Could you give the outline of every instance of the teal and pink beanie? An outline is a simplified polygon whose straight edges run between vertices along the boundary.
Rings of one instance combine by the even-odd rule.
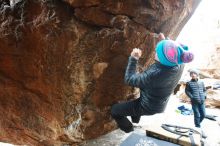
[[[194,58],[194,54],[192,52],[188,51],[188,47],[182,44],[180,44],[172,40],[163,40],[159,42],[156,47],[156,52],[160,63],[167,66],[175,66],[179,64],[187,63],[191,62]]]

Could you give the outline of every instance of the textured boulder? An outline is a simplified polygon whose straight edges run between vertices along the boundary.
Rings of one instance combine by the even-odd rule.
[[[163,32],[171,38],[175,38],[192,14],[200,0],[164,0],[160,1],[152,0],[147,1],[141,0],[134,1],[130,0],[125,1],[78,0],[0,0],[0,19],[0,127],[0,141],[18,144],[37,145],[47,145],[76,144],[90,138],[94,138],[107,132],[115,128],[115,124],[112,120],[109,114],[111,105],[116,102],[134,97],[134,89],[124,85],[123,78],[128,56],[134,47],[138,47],[144,50],[140,63],[140,67],[146,66],[153,62],[154,54],[154,48],[157,40],[150,34],[154,33]]]

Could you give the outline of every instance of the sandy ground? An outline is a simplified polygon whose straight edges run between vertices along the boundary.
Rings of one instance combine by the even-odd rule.
[[[135,132],[140,132],[144,133],[145,131],[144,127],[147,127],[155,124],[160,124],[164,123],[171,124],[179,125],[181,126],[194,128],[193,117],[193,115],[183,115],[177,112],[176,111],[178,106],[184,105],[186,107],[191,108],[191,105],[182,103],[180,103],[178,99],[174,96],[173,95],[170,100],[167,107],[165,112],[163,114],[159,114],[151,116],[144,116],[142,117],[140,123],[135,126],[140,126],[143,128],[135,128]],[[213,121],[208,119],[204,119],[201,126],[207,137],[205,140],[205,146],[220,146],[220,122],[220,109],[206,109],[206,113],[209,114],[218,116],[217,121]],[[95,139],[88,141],[81,145],[82,146],[118,146],[132,133],[125,133],[118,129],[107,134],[96,139]]]

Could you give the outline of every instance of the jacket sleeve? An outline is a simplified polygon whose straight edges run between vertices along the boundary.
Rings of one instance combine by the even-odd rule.
[[[144,72],[140,73],[136,73],[136,68],[138,60],[137,60],[133,57],[129,57],[128,64],[126,69],[125,78],[124,76],[125,83],[129,85],[134,87],[138,87],[141,88],[145,86],[145,79],[147,78],[147,74]]]
[[[206,100],[207,96],[207,88],[206,90],[205,86],[203,82],[203,90],[205,98]]]
[[[190,98],[193,98],[193,95],[191,93],[190,87],[188,82],[187,82],[185,90],[186,95]]]

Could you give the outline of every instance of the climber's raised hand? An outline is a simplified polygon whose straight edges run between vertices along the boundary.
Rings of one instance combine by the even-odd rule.
[[[141,57],[142,53],[142,51],[138,48],[134,48],[132,52],[131,51],[131,56],[137,59],[137,60]]]

